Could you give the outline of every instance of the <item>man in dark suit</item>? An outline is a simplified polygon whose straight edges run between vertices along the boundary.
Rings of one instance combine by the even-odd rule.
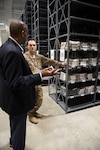
[[[34,105],[34,101],[33,99],[35,96],[35,85],[39,85],[42,81],[42,77],[54,75],[58,73],[59,72],[55,71],[53,67],[46,68],[42,70],[40,71],[42,72],[33,75],[22,53],[23,49],[20,45],[24,43],[25,43],[28,31],[27,27],[25,23],[19,20],[15,20],[11,22],[10,27],[10,35],[8,39],[0,48],[0,106],[5,112],[9,114],[10,126],[10,132],[11,136],[10,139],[10,143],[13,147],[14,150],[24,150],[25,146],[26,125],[27,112],[32,109]]]

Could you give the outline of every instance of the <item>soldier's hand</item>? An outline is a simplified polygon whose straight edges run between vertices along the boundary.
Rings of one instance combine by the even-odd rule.
[[[66,67],[67,63],[67,61],[63,61],[65,62],[62,62],[62,67]]]

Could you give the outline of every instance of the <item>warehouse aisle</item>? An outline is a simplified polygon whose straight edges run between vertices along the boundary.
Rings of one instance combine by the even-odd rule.
[[[48,95],[48,88],[49,87],[45,86],[43,87],[44,93],[44,99],[43,104],[39,111],[41,113],[45,116],[41,119],[39,119],[39,123],[37,125],[30,123],[27,119],[27,125],[26,146],[26,150],[100,150],[100,106],[93,107],[75,112],[67,114],[66,115],[62,108],[51,99]],[[9,148],[9,126],[8,115],[6,114],[0,109],[0,150],[11,150],[11,148]]]

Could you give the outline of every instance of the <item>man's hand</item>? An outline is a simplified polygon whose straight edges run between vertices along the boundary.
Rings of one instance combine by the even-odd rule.
[[[59,69],[56,70],[51,66],[47,68],[41,70],[42,77],[48,76],[52,76],[58,74],[59,70]]]

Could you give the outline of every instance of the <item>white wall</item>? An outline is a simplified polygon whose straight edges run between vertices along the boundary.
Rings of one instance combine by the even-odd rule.
[[[0,47],[2,44],[1,34],[1,30],[0,33]]]
[[[6,41],[9,35],[9,29],[7,25],[6,27],[0,28],[0,46]]]

